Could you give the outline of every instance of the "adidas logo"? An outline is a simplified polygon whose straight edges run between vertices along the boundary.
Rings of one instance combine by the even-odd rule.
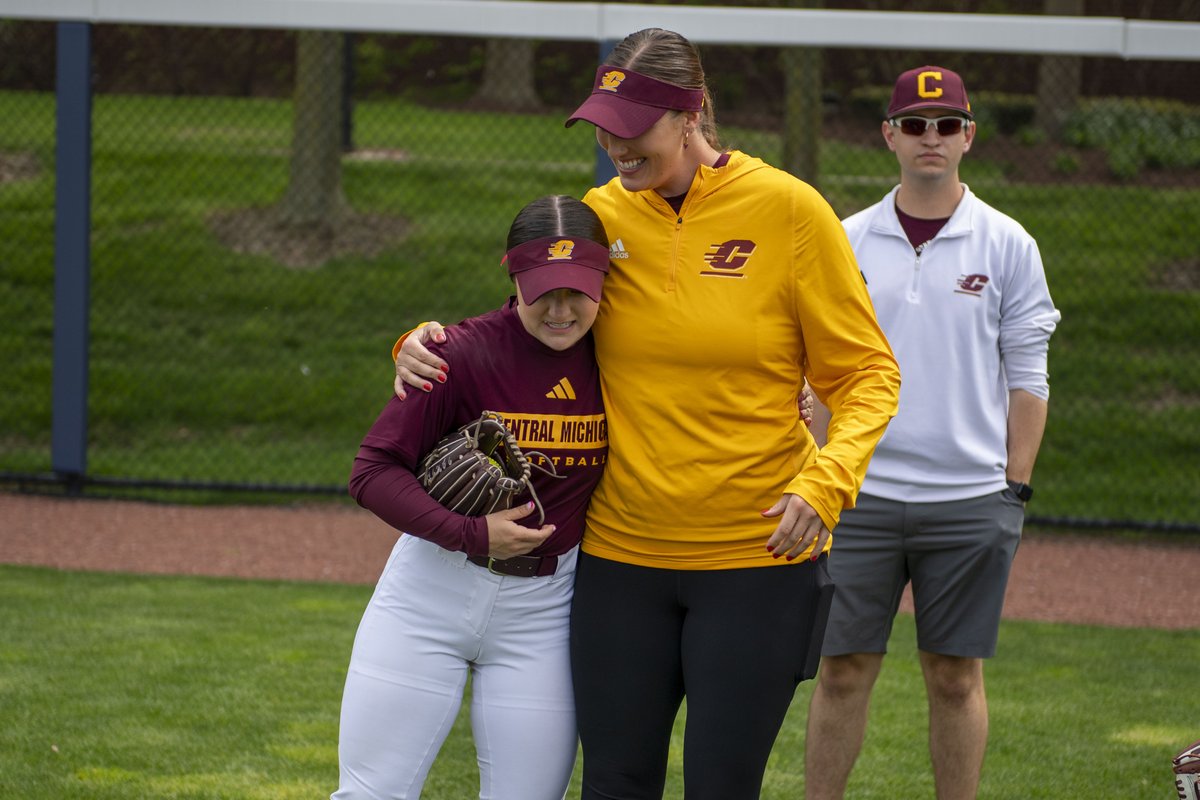
[[[564,376],[551,390],[545,394],[546,398],[565,400],[575,400],[576,396],[575,392],[569,380]]]
[[[628,252],[626,251],[622,240],[619,238],[610,245],[610,259],[627,259],[630,257]]]

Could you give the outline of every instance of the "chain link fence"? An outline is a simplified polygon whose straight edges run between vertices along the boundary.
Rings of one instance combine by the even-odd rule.
[[[227,498],[230,491],[341,493],[360,439],[391,393],[390,347],[397,334],[428,318],[451,322],[499,305],[510,290],[499,261],[511,217],[531,198],[552,192],[580,196],[596,179],[592,126],[562,127],[566,113],[588,90],[598,53],[595,43],[99,24],[92,29],[93,82],[86,488],[148,497]],[[714,46],[703,49],[725,142],[790,170],[818,186],[843,217],[877,200],[897,181],[897,166],[878,132],[893,77],[904,69],[933,61],[965,75],[980,132],[961,172],[985,201],[1014,216],[1038,239],[1062,322],[1051,343],[1051,416],[1038,466],[1036,510],[1044,522],[1200,531],[1200,63],[1025,55]],[[0,412],[0,474],[8,485],[58,481],[51,458],[55,264],[55,24],[0,19]]]

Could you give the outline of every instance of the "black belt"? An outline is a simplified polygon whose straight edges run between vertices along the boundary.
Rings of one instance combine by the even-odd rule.
[[[467,559],[470,563],[483,567],[496,574],[520,577],[548,576],[555,573],[557,566],[558,556],[537,557],[533,556],[517,556],[507,559],[495,559],[490,557],[469,555]]]

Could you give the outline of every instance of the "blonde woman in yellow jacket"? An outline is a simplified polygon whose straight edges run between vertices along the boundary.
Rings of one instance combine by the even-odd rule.
[[[683,767],[687,799],[757,799],[769,753],[798,683],[815,675],[831,591],[824,563],[841,510],[852,507],[872,451],[897,407],[900,375],[840,222],[822,197],[805,183],[744,153],[722,151],[698,54],[684,36],[652,28],[627,37],[597,71],[592,93],[567,122],[591,121],[619,176],[584,196],[609,231],[611,268],[594,330],[609,436],[608,464],[589,506],[572,610],[572,669],[584,764],[582,798],[662,798],[672,723],[686,695],[687,713]],[[429,390],[445,365],[419,344],[441,330],[433,324],[404,341],[397,360],[397,393],[405,382]],[[827,445],[818,450],[796,410],[804,379],[832,414]]]

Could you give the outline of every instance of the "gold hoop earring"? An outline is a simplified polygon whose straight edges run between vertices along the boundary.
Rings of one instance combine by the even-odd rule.
[[[685,130],[685,134],[683,142],[683,149],[688,149],[689,145],[688,141],[690,134],[690,130]]]

